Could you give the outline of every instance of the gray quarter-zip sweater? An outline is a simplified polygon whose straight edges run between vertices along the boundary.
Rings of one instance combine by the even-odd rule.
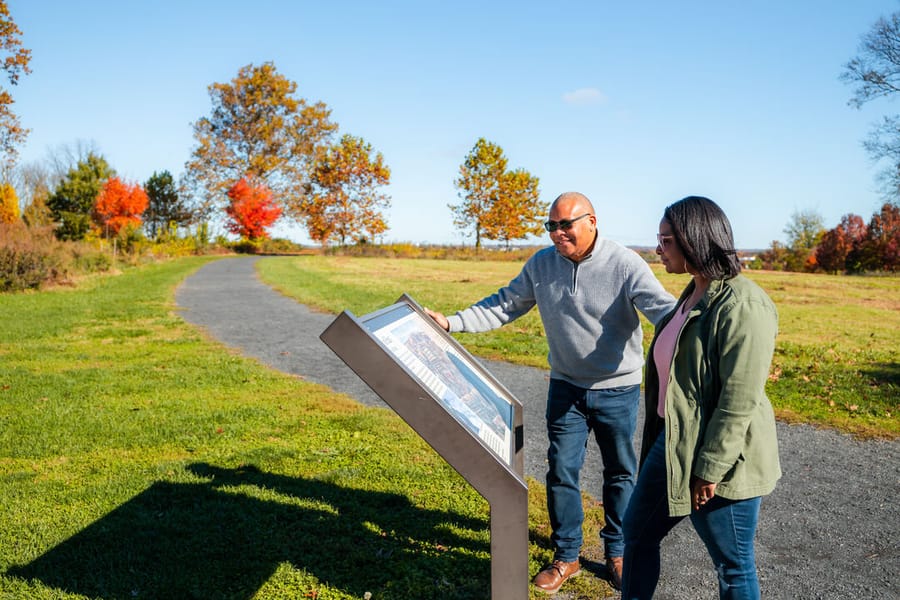
[[[645,261],[635,252],[617,243],[598,236],[592,252],[577,263],[560,255],[554,247],[544,248],[531,257],[517,276],[494,294],[448,317],[451,332],[482,332],[497,328],[523,315],[537,304],[549,348],[548,360],[552,378],[562,379],[585,389],[602,389],[641,383],[643,363],[642,332],[637,311],[645,315],[654,325],[675,306],[675,298],[666,292]]]

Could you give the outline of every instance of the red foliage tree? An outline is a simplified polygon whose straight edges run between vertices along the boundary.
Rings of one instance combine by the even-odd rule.
[[[267,230],[282,214],[282,209],[274,202],[271,191],[263,184],[253,185],[246,178],[242,178],[229,188],[227,194],[231,202],[226,206],[225,211],[230,219],[226,226],[228,231],[250,240],[265,239],[269,237]]]
[[[116,235],[124,228],[128,226],[139,227],[142,221],[141,216],[148,206],[148,196],[140,185],[124,183],[119,177],[112,177],[104,183],[94,205],[93,214],[95,222],[106,231]]]
[[[863,262],[865,267],[870,270],[882,270],[894,272],[900,269],[900,207],[886,202],[878,213],[873,214],[869,224],[866,239],[863,245]]]
[[[828,272],[836,273],[844,270],[853,271],[857,270],[855,255],[859,252],[860,245],[866,236],[867,228],[862,218],[854,213],[843,216],[840,224],[825,233],[815,251],[815,259],[819,268]]]

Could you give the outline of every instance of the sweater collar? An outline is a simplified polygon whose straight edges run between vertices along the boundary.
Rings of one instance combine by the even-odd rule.
[[[553,246],[555,253],[556,251],[557,256],[570,263],[576,266],[585,262],[592,258],[595,253],[599,253],[599,249],[603,242],[603,238],[600,237],[599,232],[595,233],[595,238],[591,246],[582,258],[578,261],[574,261],[571,259],[560,254],[557,248]]]

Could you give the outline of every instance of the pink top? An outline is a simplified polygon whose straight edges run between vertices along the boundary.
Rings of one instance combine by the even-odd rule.
[[[690,310],[685,310],[687,304],[682,304],[670,320],[664,327],[657,336],[653,351],[653,357],[659,381],[659,387],[657,413],[660,417],[665,418],[665,401],[670,369],[677,341],[683,325]]]

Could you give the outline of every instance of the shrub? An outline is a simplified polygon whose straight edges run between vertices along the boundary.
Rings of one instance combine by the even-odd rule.
[[[73,263],[73,270],[81,274],[101,273],[108,272],[112,268],[113,260],[111,256],[107,253],[98,251],[85,244],[73,245],[70,247]]]
[[[407,242],[386,244],[363,244],[340,246],[328,246],[322,250],[324,254],[334,256],[375,257],[440,259],[481,261],[486,260],[523,262],[538,250],[540,246],[516,246],[509,249],[502,247],[484,247],[477,249],[473,246],[417,245]]]
[[[239,254],[257,254],[259,251],[259,247],[257,242],[249,239],[243,239],[229,244],[230,248],[235,252]]]
[[[54,238],[50,228],[30,229],[21,222],[0,225],[0,292],[19,291],[38,288],[45,283],[63,280],[65,274],[64,257],[60,244]]]
[[[0,292],[15,291],[39,288],[42,283],[49,278],[53,267],[52,257],[31,249],[5,246],[0,248]]]
[[[113,266],[113,257],[95,244],[82,241],[75,242],[58,240],[51,226],[37,227],[28,227],[22,221],[12,224],[0,225],[0,293],[40,288],[46,285],[67,283],[73,275],[106,272]]]
[[[258,253],[263,254],[294,254],[299,253],[304,250],[302,246],[290,240],[282,238],[273,238],[269,239],[263,239],[257,240],[258,246]]]

